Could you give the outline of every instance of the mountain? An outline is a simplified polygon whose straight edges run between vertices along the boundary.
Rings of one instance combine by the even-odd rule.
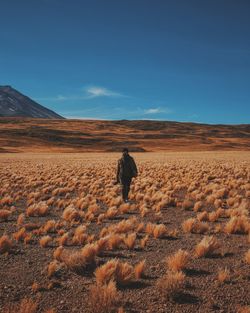
[[[58,119],[63,119],[63,117],[41,105],[21,93],[10,86],[0,86],[0,117],[28,117],[35,118]]]
[[[234,125],[214,125],[165,121],[125,120],[117,121],[99,121],[93,120],[47,119],[15,118],[5,117],[0,119],[0,152],[94,152],[109,151],[120,152],[123,147],[128,147],[130,151],[206,151],[229,150],[245,150],[250,151],[250,124]]]

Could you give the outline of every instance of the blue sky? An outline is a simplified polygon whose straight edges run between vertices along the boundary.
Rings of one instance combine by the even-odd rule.
[[[10,85],[44,105],[68,118],[123,119],[152,119],[233,124],[250,122],[250,0],[244,0],[88,0],[0,0],[1,13],[0,24],[0,85]]]

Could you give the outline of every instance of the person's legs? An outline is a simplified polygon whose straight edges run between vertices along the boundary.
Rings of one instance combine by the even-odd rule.
[[[124,201],[127,201],[128,200],[128,196],[130,189],[131,180],[133,179],[127,177],[123,179],[122,182],[122,196]]]

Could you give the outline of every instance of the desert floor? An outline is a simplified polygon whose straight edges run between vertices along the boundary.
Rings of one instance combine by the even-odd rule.
[[[250,236],[249,212],[250,208],[250,152],[235,152],[131,153],[138,165],[139,175],[132,183],[129,204],[122,203],[119,185],[114,184],[119,153],[29,154],[0,154],[0,312],[18,312],[22,299],[27,298],[38,304],[36,310],[24,312],[119,312],[162,312],[249,312],[250,298],[250,254],[249,250]],[[117,283],[109,304],[102,292],[109,292],[105,284],[113,280]],[[118,260],[111,265],[110,273],[104,264],[113,259]],[[184,259],[177,255],[174,259],[169,260],[180,248]],[[121,272],[119,277],[114,268],[119,261]],[[146,265],[140,269],[136,265],[144,259]],[[104,265],[102,274],[95,271]],[[205,244],[197,246],[204,239]]]

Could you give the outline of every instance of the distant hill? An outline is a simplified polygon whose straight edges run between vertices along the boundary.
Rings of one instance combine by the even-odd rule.
[[[0,86],[0,117],[28,117],[35,118],[58,119],[62,119],[63,117],[41,105],[21,93],[10,86]]]
[[[78,152],[121,151],[122,147],[127,147],[132,151],[200,151],[233,150],[246,150],[250,151],[250,124],[234,125],[213,125],[164,121],[125,120],[117,121],[73,120],[65,119],[61,120],[18,118],[0,118],[0,152]]]

